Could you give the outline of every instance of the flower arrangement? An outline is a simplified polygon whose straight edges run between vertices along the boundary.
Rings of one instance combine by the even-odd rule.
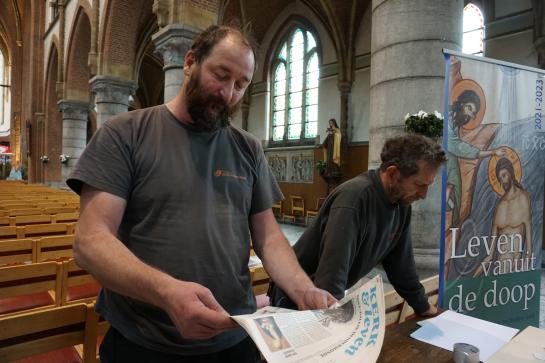
[[[442,136],[443,132],[443,117],[438,111],[434,111],[434,113],[427,113],[421,109],[418,113],[411,115],[408,112],[405,116],[405,131],[420,134],[432,138],[437,138]]]
[[[70,159],[70,156],[66,154],[62,154],[60,155],[59,156],[60,162],[63,164],[67,164],[69,159]]]
[[[49,161],[49,157],[47,155],[43,155],[39,157],[39,159],[41,162],[45,164],[46,163]]]

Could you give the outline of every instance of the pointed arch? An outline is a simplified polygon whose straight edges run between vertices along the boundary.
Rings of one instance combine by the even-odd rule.
[[[90,17],[84,7],[80,6],[76,12],[68,43],[66,63],[66,84],[65,95],[66,99],[89,102],[89,89],[90,69],[88,63],[88,55],[90,51],[91,31]]]
[[[483,55],[484,51],[484,38],[485,34],[484,23],[484,15],[480,8],[474,3],[470,2],[464,7],[463,14],[463,40],[462,44],[463,52],[475,55]]]
[[[109,0],[105,2],[101,22],[101,32],[99,35],[101,47],[100,52],[102,54],[99,69],[101,74],[110,75],[127,80],[135,80],[135,69],[137,64],[136,60],[138,55],[139,37],[142,32],[149,22],[150,17],[155,17],[152,11],[153,2],[148,0]]]
[[[317,134],[318,116],[318,89],[320,66],[320,56],[319,39],[306,25],[294,21],[286,30],[271,59],[270,73],[271,85],[271,142],[287,142],[311,140],[313,142]]]

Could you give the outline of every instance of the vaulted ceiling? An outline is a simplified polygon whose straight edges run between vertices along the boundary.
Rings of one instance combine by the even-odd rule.
[[[22,46],[22,24],[24,17],[24,0],[5,0],[0,2],[0,47],[5,55],[9,57],[11,53],[9,50],[16,46]]]

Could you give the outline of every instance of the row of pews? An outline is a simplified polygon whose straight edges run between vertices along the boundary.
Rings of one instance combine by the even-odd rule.
[[[108,324],[94,312],[94,305],[100,286],[94,277],[78,266],[74,261],[72,248],[76,223],[79,217],[79,197],[71,192],[52,188],[42,185],[28,185],[22,182],[0,181],[0,362],[10,362],[29,357],[25,362],[62,361],[98,362],[97,344],[108,329]]]

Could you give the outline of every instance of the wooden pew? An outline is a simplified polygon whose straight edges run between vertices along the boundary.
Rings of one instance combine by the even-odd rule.
[[[73,251],[72,247],[74,240],[74,234],[69,235],[55,236],[51,236],[39,238],[34,241],[34,262],[41,262],[49,260],[59,260],[73,257]]]
[[[252,284],[252,288],[256,296],[259,295],[264,294],[267,292],[269,284],[269,276],[265,270],[262,266],[256,266],[250,268],[250,272]]]
[[[75,211],[77,212],[64,213],[60,213],[53,215],[52,222],[55,223],[62,223],[77,222],[79,218],[79,212]]]
[[[52,223],[52,216],[50,215],[38,214],[36,215],[20,215],[15,217],[11,217],[11,225],[19,226],[37,224],[47,224]]]
[[[36,261],[34,257],[34,240],[30,239],[12,239],[8,240],[4,240],[0,241],[0,265],[17,264],[32,262]]]
[[[75,227],[75,223],[54,223],[50,224],[41,224],[29,225],[22,227],[18,227],[22,229],[21,233],[23,238],[36,238],[54,235],[63,235],[74,234]]]
[[[60,306],[60,302],[62,278],[62,264],[54,262],[39,263],[13,266],[0,267],[0,314],[5,316],[16,314],[22,311],[40,310],[46,308],[56,306]]]
[[[0,229],[0,240],[15,239],[20,238],[24,238],[24,234],[22,228],[23,227],[7,226],[1,226]]]
[[[94,301],[99,293],[101,286],[95,278],[89,273],[77,265],[74,259],[72,259],[63,262],[62,282],[61,301],[61,305],[67,305],[77,303]]]
[[[7,362],[13,361],[43,353],[50,352],[48,361],[59,361],[68,357],[69,361],[79,361],[73,345],[83,344],[83,363],[96,363],[96,347],[98,323],[98,317],[92,304],[79,304],[74,305],[61,307],[0,318],[0,362]],[[69,353],[53,355],[62,348],[67,348]]]

